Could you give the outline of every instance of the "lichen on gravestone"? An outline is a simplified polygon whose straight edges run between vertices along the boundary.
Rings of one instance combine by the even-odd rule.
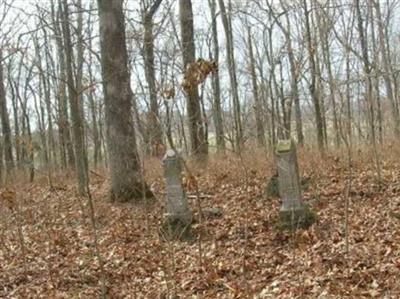
[[[306,228],[312,224],[315,220],[315,215],[309,209],[307,205],[302,202],[301,197],[301,185],[299,175],[299,170],[295,144],[293,140],[281,140],[277,142],[276,151],[278,174],[278,182],[279,192],[282,202],[280,210],[280,227],[286,229]]]
[[[182,180],[181,176],[182,168],[182,157],[177,151],[169,149],[166,153],[163,159],[164,174],[166,185],[166,195],[164,219],[162,230],[168,238],[179,238],[186,237],[190,230],[190,226],[192,222],[192,213],[189,207],[187,197],[182,185]]]

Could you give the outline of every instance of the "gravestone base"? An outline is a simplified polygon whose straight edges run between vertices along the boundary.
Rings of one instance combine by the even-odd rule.
[[[187,240],[192,237],[191,226],[193,219],[192,213],[189,207],[185,191],[182,186],[181,171],[182,173],[182,158],[176,150],[168,150],[163,160],[164,173],[166,184],[166,199],[164,219],[161,229],[162,237],[168,240]]]
[[[125,203],[123,202],[148,203],[152,203],[156,202],[156,198],[148,186],[144,183],[144,188],[139,188],[128,186],[123,187],[119,188],[118,192],[112,191],[114,190],[109,190],[107,198],[109,202],[118,202]]]
[[[316,221],[316,217],[315,213],[310,210],[307,205],[303,204],[295,209],[281,210],[279,213],[279,220],[277,224],[278,228],[285,230],[295,230],[300,228],[302,229],[306,229],[312,225]]]
[[[189,223],[178,218],[174,217],[165,217],[165,218],[161,227],[161,232],[163,237],[167,240],[174,240],[189,241],[194,239],[194,234],[191,228],[191,224],[189,221]]]

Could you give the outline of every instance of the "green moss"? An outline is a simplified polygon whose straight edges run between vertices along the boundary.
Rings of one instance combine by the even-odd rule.
[[[312,179],[309,177],[304,177],[302,178],[300,184],[301,182],[302,191],[307,191],[311,185],[312,183]]]
[[[305,204],[302,209],[295,210],[291,211],[280,211],[278,220],[276,224],[278,229],[283,230],[287,230],[306,229],[312,225],[316,221],[317,217],[315,213],[310,210]]]
[[[265,189],[265,193],[266,197],[279,197],[279,189],[278,180],[278,176],[276,173],[275,175],[271,177]]]
[[[155,198],[154,195],[148,186],[145,183],[144,188],[144,193],[142,185],[141,186],[137,188],[129,186],[130,187],[121,187],[120,189],[116,190],[110,189],[109,192],[108,197],[109,201],[114,202],[137,202],[135,203],[143,202],[143,198],[146,202],[152,203],[150,202],[155,202]]]
[[[191,229],[191,224],[189,223],[190,224],[185,223],[179,219],[175,218],[174,219],[166,218],[163,223],[161,229],[161,235],[164,239],[169,240],[174,240],[189,241],[193,239],[194,235]]]
[[[279,140],[276,146],[276,152],[279,153],[283,153],[288,152],[292,150],[293,142],[293,141],[289,139],[290,140]]]

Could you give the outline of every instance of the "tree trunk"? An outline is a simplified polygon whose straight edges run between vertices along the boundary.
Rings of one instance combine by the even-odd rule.
[[[309,16],[310,12],[307,5],[307,0],[303,0],[303,4],[305,13],[306,35],[307,48],[309,57],[310,69],[311,82],[309,86],[310,91],[315,111],[315,115],[317,135],[318,147],[321,154],[325,153],[324,152],[324,144],[323,121],[321,111],[320,103],[316,86],[316,81],[317,71],[314,54],[315,50],[315,46],[313,44],[311,34],[310,18]]]
[[[97,168],[98,164],[102,159],[101,146],[101,141],[98,122],[100,118],[98,111],[98,104],[95,99],[95,79],[93,75],[93,53],[90,51],[89,50],[88,65],[87,64],[89,79],[89,83],[91,87],[88,94],[88,98],[90,107],[91,120],[93,139],[93,147],[94,145],[93,154],[93,159],[94,167]],[[90,50],[92,49],[92,35],[91,37],[92,28],[88,28],[90,33],[88,44]]]
[[[339,129],[338,120],[337,109],[335,91],[336,93],[335,79],[333,75],[331,61],[331,55],[329,45],[329,34],[330,28],[328,28],[329,24],[321,15],[317,14],[317,21],[321,43],[321,49],[324,62],[328,75],[328,83],[329,87],[330,99],[332,107],[333,117],[333,125],[335,140],[335,145],[337,149],[340,145]]]
[[[148,115],[148,135],[150,139],[151,153],[154,156],[158,156],[162,153],[159,152],[163,144],[163,137],[161,124],[159,118],[159,110],[157,98],[156,79],[155,73],[154,52],[153,18],[162,1],[163,0],[156,0],[150,8],[144,15],[144,62],[145,74],[148,85],[150,102],[150,109]]]
[[[11,95],[12,106],[13,110],[14,132],[15,132],[14,136],[15,144],[15,159],[17,167],[18,168],[20,168],[21,157],[20,142],[21,138],[20,133],[20,129],[18,107],[18,98],[19,94],[18,85],[17,83],[13,81],[11,74],[11,68],[13,63],[12,59],[8,66],[8,80],[9,88]],[[18,73],[18,82],[20,79],[20,70]],[[19,66],[19,71],[21,68],[21,63]]]
[[[51,51],[50,47],[51,43],[49,41],[48,35],[44,26],[42,30],[43,32],[44,39],[46,46],[44,55],[45,69],[41,70],[45,100],[47,121],[47,138],[49,158],[50,167],[56,166],[57,162],[54,137],[53,124],[51,101],[51,93],[50,76],[45,74],[46,70],[50,69],[49,57]],[[42,64],[39,62],[40,66]]]
[[[232,27],[225,7],[224,0],[218,0],[221,13],[222,22],[224,29],[226,40],[226,53],[227,57],[228,67],[231,89],[232,102],[234,115],[235,133],[235,138],[236,150],[240,151],[243,145],[243,133],[241,117],[241,110],[238,92],[238,86],[236,74],[236,66],[234,54],[233,38],[232,33]]]
[[[296,134],[297,134],[298,144],[303,147],[304,143],[304,139],[302,119],[302,115],[301,110],[299,93],[298,84],[298,71],[296,66],[296,62],[294,52],[292,45],[291,30],[289,18],[287,13],[286,17],[287,19],[286,29],[287,28],[286,34],[285,34],[287,46],[288,56],[290,66],[291,80],[291,95],[294,102],[295,110]]]
[[[68,167],[75,168],[75,159],[71,137],[67,105],[66,88],[66,64],[64,52],[64,47],[62,33],[62,28],[60,28],[60,24],[62,24],[62,14],[61,3],[60,1],[57,13],[56,13],[53,1],[51,1],[51,6],[52,18],[55,25],[54,29],[56,37],[57,55],[59,63],[59,78],[57,94],[58,122],[58,126],[60,149],[61,162],[64,167],[70,166]]]
[[[208,143],[205,138],[204,125],[201,116],[200,101],[197,86],[187,91],[186,95],[187,99],[187,113],[189,125],[189,130],[191,149],[191,153],[202,159],[206,157],[208,152]],[[180,15],[181,35],[183,55],[183,59],[184,69],[186,70],[189,65],[195,61],[195,53],[194,32],[193,17],[192,4],[191,0],[179,0]]]
[[[381,164],[380,159],[377,148],[375,135],[374,114],[374,110],[372,98],[372,92],[371,69],[368,53],[368,49],[364,32],[363,24],[360,5],[359,0],[355,0],[357,23],[358,30],[362,52],[363,63],[366,85],[366,100],[368,108],[368,117],[371,137],[374,153],[377,171],[377,176],[379,184],[381,181]]]
[[[254,99],[254,109],[256,126],[257,138],[257,142],[260,147],[264,147],[266,143],[265,139],[265,135],[263,122],[262,115],[262,106],[261,99],[259,95],[259,90],[258,86],[255,65],[255,59],[254,57],[250,26],[248,26],[248,45],[250,64],[250,70],[252,82],[253,95]]]
[[[77,54],[76,61],[77,70],[76,71],[76,89],[78,97],[78,109],[81,122],[82,146],[83,163],[85,163],[85,168],[87,178],[88,180],[88,162],[87,147],[85,133],[85,116],[84,114],[83,79],[84,51],[85,53],[83,30],[83,11],[82,0],[77,0],[76,5],[78,10],[77,15],[77,27],[76,31],[77,35],[76,50]]]
[[[132,93],[130,85],[130,75],[128,71],[128,59],[125,35],[125,22],[123,12],[123,0],[117,0],[112,1],[106,0],[98,0],[100,27],[101,60],[107,129],[106,137],[109,162],[111,185],[110,196],[111,200],[126,201],[134,199],[138,200],[147,197],[151,197],[152,193],[144,182],[141,171],[136,142],[135,130],[132,115]]]
[[[380,50],[384,72],[383,70],[383,77],[385,84],[387,97],[388,97],[391,105],[392,119],[395,138],[400,138],[400,117],[398,108],[396,104],[396,100],[394,94],[391,79],[391,71],[389,59],[387,46],[385,40],[383,21],[381,13],[379,1],[371,0],[374,5],[376,11],[376,15],[378,22],[378,30],[379,38]]]
[[[14,163],[12,151],[12,144],[11,131],[8,110],[7,111],[6,95],[4,86],[3,65],[3,60],[2,51],[0,48],[0,113],[2,129],[3,137],[3,148],[7,177],[11,176],[14,168]]]
[[[73,69],[73,58],[71,37],[69,19],[68,5],[67,0],[63,0],[63,31],[66,60],[67,81],[69,101],[70,106],[72,123],[75,158],[75,165],[77,173],[78,185],[78,191],[80,195],[86,195],[86,188],[88,181],[88,172],[85,154],[84,131],[84,125],[79,101],[80,97],[78,92],[76,83],[74,82]]]
[[[375,22],[373,10],[373,7],[368,7],[370,17],[371,25],[371,37],[373,57],[375,68],[375,75],[373,78],[373,85],[375,93],[374,96],[376,104],[377,112],[378,139],[380,143],[383,143],[383,125],[381,101],[380,88],[380,83],[379,68],[376,66],[379,66],[383,63],[381,63],[375,35]]]
[[[213,114],[215,130],[216,138],[217,151],[222,152],[225,150],[225,136],[223,124],[222,112],[221,101],[220,80],[218,70],[212,74],[213,103]],[[209,6],[211,11],[212,25],[211,23],[212,29],[213,56],[212,58],[217,65],[219,64],[219,51],[218,32],[216,18],[217,18],[216,11],[216,0],[209,0]]]

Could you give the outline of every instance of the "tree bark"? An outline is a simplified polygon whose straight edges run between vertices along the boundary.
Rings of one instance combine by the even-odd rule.
[[[226,51],[231,90],[232,102],[234,115],[235,133],[235,138],[236,150],[240,152],[243,145],[243,133],[241,117],[241,110],[238,92],[238,86],[236,74],[236,66],[234,54],[233,38],[232,33],[232,27],[225,7],[224,0],[218,0],[221,13],[222,22],[224,29],[226,40]]]
[[[75,158],[75,165],[77,173],[78,185],[78,191],[80,195],[86,195],[86,188],[88,181],[88,173],[86,159],[84,136],[84,125],[79,100],[80,98],[74,78],[73,73],[73,58],[71,37],[69,19],[68,3],[67,0],[63,0],[63,31],[66,62],[67,79],[69,102],[71,113]]]
[[[302,117],[299,94],[298,81],[298,72],[295,59],[294,50],[292,46],[291,29],[290,23],[288,15],[286,15],[287,20],[286,25],[287,30],[285,34],[287,46],[288,56],[290,66],[291,80],[291,95],[294,102],[295,109],[295,113],[296,131],[298,143],[301,147],[304,145],[304,139]]]
[[[128,59],[125,34],[125,24],[123,12],[123,0],[117,0],[112,1],[106,0],[98,0],[100,27],[101,60],[107,129],[106,135],[111,184],[110,193],[110,199],[121,201],[139,200],[145,197],[151,197],[152,193],[144,182],[142,175],[137,149],[135,131],[132,115],[132,93],[130,85],[130,75],[128,71]]]
[[[14,167],[14,163],[12,149],[12,141],[10,123],[9,116],[7,108],[6,95],[4,82],[3,67],[3,63],[4,63],[2,54],[2,50],[0,48],[0,113],[2,129],[3,137],[3,147],[7,178],[12,174]]]
[[[157,98],[156,79],[155,71],[154,52],[153,18],[162,1],[163,0],[156,0],[153,4],[144,14],[144,62],[145,74],[148,85],[150,104],[150,109],[148,115],[148,135],[150,140],[151,150],[151,155],[158,156],[162,153],[159,152],[163,144],[163,137],[161,124],[159,118],[159,110]]]
[[[204,125],[201,116],[200,100],[197,86],[186,92],[187,102],[187,111],[189,130],[191,149],[191,153],[203,160],[208,154],[208,143],[205,137]],[[181,35],[184,69],[186,70],[189,65],[195,61],[195,53],[194,32],[193,17],[192,4],[191,0],[179,0],[180,15]]]
[[[305,13],[306,35],[307,48],[309,57],[310,70],[311,82],[309,86],[310,91],[315,111],[315,115],[317,135],[318,147],[321,154],[325,153],[324,152],[324,144],[323,121],[321,111],[320,103],[316,86],[316,79],[317,71],[314,54],[315,50],[312,40],[311,33],[310,18],[309,16],[310,12],[308,9],[307,0],[303,0],[303,6]]]
[[[388,51],[387,46],[385,40],[385,36],[383,22],[379,1],[370,0],[373,4],[375,8],[376,12],[376,16],[378,21],[378,29],[380,49],[383,67],[383,77],[385,84],[387,97],[388,97],[391,105],[392,119],[395,138],[400,138],[400,117],[398,108],[396,104],[396,100],[394,94],[391,78],[391,69],[388,55]]]
[[[218,70],[212,74],[213,103],[213,116],[215,129],[216,139],[217,151],[222,152],[225,150],[225,135],[224,131],[222,113],[221,100],[220,81],[219,74]],[[219,49],[218,32],[216,18],[217,18],[216,11],[216,0],[209,0],[209,5],[211,13],[212,23],[211,25],[212,29],[213,56],[212,58],[217,65],[219,64]]]
[[[372,98],[372,89],[371,70],[371,66],[369,60],[368,49],[364,31],[363,22],[361,12],[360,4],[359,0],[355,0],[356,11],[357,21],[357,25],[360,41],[362,53],[364,74],[365,74],[366,92],[366,100],[368,108],[368,117],[371,137],[374,153],[377,171],[378,184],[381,182],[381,164],[380,159],[377,148],[376,141],[375,133],[374,116],[374,110]]]
[[[335,145],[337,149],[340,145],[339,128],[338,122],[337,108],[335,92],[336,92],[335,79],[333,75],[332,67],[331,62],[331,55],[329,45],[329,34],[330,30],[329,26],[331,26],[328,21],[326,21],[324,17],[317,13],[317,21],[321,43],[321,49],[324,63],[326,67],[326,70],[328,74],[328,81],[331,105],[332,105],[333,119],[333,125],[335,140]],[[325,9],[322,6],[321,9]]]
[[[66,64],[64,50],[64,45],[62,33],[62,16],[62,11],[61,2],[59,2],[57,13],[53,1],[51,1],[51,7],[52,19],[55,25],[54,29],[56,37],[57,57],[59,62],[59,67],[58,76],[59,78],[57,94],[58,122],[59,148],[61,163],[64,167],[70,166],[68,167],[75,168],[75,157],[71,138],[67,102],[66,81],[67,83],[66,74]]]
[[[255,61],[253,49],[250,26],[248,26],[248,46],[250,65],[250,69],[252,84],[253,93],[254,101],[254,109],[256,126],[257,138],[257,142],[259,147],[264,147],[266,143],[265,138],[265,134],[262,116],[262,105],[257,82],[257,78],[255,66]]]

